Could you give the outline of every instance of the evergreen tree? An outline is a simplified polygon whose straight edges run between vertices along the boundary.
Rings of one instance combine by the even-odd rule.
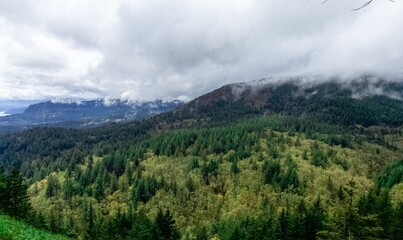
[[[308,212],[305,221],[305,238],[308,239],[315,239],[318,232],[324,229],[325,214],[320,202],[320,198],[318,197],[313,206]]]
[[[132,227],[130,231],[129,232],[129,239],[134,240],[153,240],[157,238],[156,233],[156,227],[153,221],[152,221],[142,212],[140,212],[140,213],[134,216]]]
[[[393,223],[394,212],[392,206],[389,194],[389,191],[385,189],[381,191],[378,198],[377,197],[376,206],[376,210],[377,216],[380,222],[380,227],[382,227],[383,228],[382,237],[386,239],[390,235],[391,227]]]
[[[106,173],[106,169],[104,168],[102,172],[99,172],[99,174],[97,178],[96,179],[95,183],[95,187],[93,191],[93,195],[97,201],[101,201],[104,196],[104,177]]]
[[[271,161],[265,160],[263,166],[263,168],[264,180],[266,184],[270,184],[277,185],[280,179],[281,169],[280,163],[276,160],[275,161]]]
[[[63,192],[63,196],[65,200],[70,199],[76,194],[73,180],[70,178],[66,178],[62,188]]]
[[[57,195],[59,193],[60,189],[60,183],[57,177],[53,174],[51,174],[48,178],[48,184],[46,190],[46,197],[49,198],[50,198]]]
[[[10,175],[6,176],[6,187],[4,203],[5,212],[12,216],[22,219],[26,218],[30,208],[29,198],[27,194],[27,187],[22,176],[17,170],[13,170]]]
[[[288,210],[282,209],[282,210],[278,218],[278,223],[277,225],[275,235],[276,233],[276,239],[279,240],[284,240],[291,239],[290,236],[290,218]]]
[[[400,203],[395,212],[394,216],[394,220],[392,224],[391,223],[390,235],[390,239],[393,240],[398,240],[402,239],[403,233],[403,202],[400,202]]]
[[[231,162],[231,172],[235,175],[239,173],[240,171],[240,170],[237,164],[237,159],[235,156]]]
[[[110,183],[110,188],[112,193],[113,193],[118,190],[118,179],[115,173],[116,172],[112,172]]]
[[[0,166],[0,212],[5,210],[5,202],[6,198],[5,194],[6,188],[6,179],[4,174],[4,170],[2,166]]]
[[[179,232],[176,227],[175,222],[175,221],[169,210],[167,210],[165,214],[163,212],[160,208],[155,219],[156,229],[158,235],[158,239],[163,240],[173,240],[180,239],[180,235]]]
[[[85,237],[88,239],[96,239],[96,234],[95,219],[93,205],[91,202],[85,202],[84,205],[84,209],[83,214],[84,212],[85,228]]]
[[[137,180],[136,180],[133,187],[133,192],[132,197],[133,203],[137,204],[137,202],[141,201],[144,203],[146,203],[148,201],[147,196],[145,184],[143,179],[141,178]]]

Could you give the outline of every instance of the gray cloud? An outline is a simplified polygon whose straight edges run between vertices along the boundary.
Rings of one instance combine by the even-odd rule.
[[[403,34],[398,31],[403,23],[402,2],[377,1],[361,11],[351,12],[355,5],[350,1],[328,1],[325,5],[318,0],[305,1],[245,0],[210,0],[198,1],[180,0],[116,1],[82,0],[60,1],[42,0],[10,1],[0,0],[0,99],[89,98],[111,97],[144,100],[159,98],[179,98],[187,100],[227,83],[245,81],[272,75],[305,74],[354,74],[367,72],[394,75],[403,73]]]

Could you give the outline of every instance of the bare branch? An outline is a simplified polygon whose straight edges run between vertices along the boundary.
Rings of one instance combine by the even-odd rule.
[[[369,5],[373,0],[371,0],[365,3],[365,4],[358,8],[350,10],[352,11],[356,11],[361,9]]]
[[[359,7],[354,9],[351,9],[351,11],[356,11],[362,9],[366,7],[374,1],[372,0],[368,0],[366,3]],[[322,4],[324,4],[329,1],[327,0],[322,0]],[[396,1],[394,0],[387,0],[394,3]],[[307,0],[309,1],[311,0]]]

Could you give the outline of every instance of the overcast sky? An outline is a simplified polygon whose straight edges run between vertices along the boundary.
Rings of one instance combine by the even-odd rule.
[[[349,10],[364,4],[366,0],[330,0],[324,5],[321,0],[118,0],[111,1],[91,0],[0,0],[0,99],[41,99],[70,98],[91,99],[107,97],[139,100],[164,99],[191,99],[227,83],[247,81],[273,75],[310,74],[345,74],[370,73],[403,75],[403,2],[398,0],[394,3],[384,0],[376,0],[366,8],[353,12]]]

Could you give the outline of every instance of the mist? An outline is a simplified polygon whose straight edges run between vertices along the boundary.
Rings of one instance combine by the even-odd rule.
[[[160,1],[94,1],[17,1],[0,1],[0,62],[0,99],[97,99],[101,98],[138,100],[142,101],[158,99],[178,99],[186,101],[226,84],[276,76],[339,76],[344,79],[365,74],[380,76],[388,75],[402,80],[403,68],[403,33],[399,30],[403,23],[403,6],[402,2],[376,1],[359,11],[349,11],[361,5],[357,2],[345,1],[301,1],[252,0],[248,1],[188,1],[182,0]]]

